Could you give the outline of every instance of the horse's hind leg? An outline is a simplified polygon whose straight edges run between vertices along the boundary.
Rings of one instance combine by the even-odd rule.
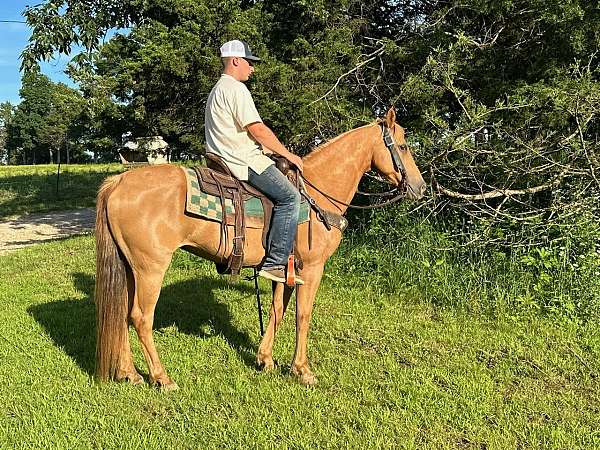
[[[150,268],[138,271],[134,270],[135,284],[135,294],[130,317],[135,328],[142,345],[142,349],[149,369],[150,382],[155,385],[165,390],[170,390],[177,389],[177,385],[169,378],[160,361],[152,335],[152,331],[155,307],[158,300],[163,278],[169,263],[167,260],[166,264],[154,264],[151,271]]]
[[[124,342],[121,352],[121,356],[119,364],[119,368],[116,375],[116,380],[130,383],[134,385],[144,384],[144,379],[137,371],[134,365],[128,334]]]
[[[134,364],[129,339],[128,332],[125,333],[126,339],[124,340],[120,355],[119,368],[116,374],[116,381],[125,381],[134,385],[143,384],[145,379],[137,372]],[[133,305],[134,299],[135,286],[133,274],[130,268],[127,266],[127,284],[129,305],[128,310],[131,311]],[[123,325],[128,329],[128,324]]]
[[[266,371],[274,369],[274,363],[272,355],[272,350],[276,332],[280,325],[290,300],[293,290],[282,283],[273,283],[273,299],[270,311],[270,317],[266,332],[261,341],[257,354],[257,365]]]

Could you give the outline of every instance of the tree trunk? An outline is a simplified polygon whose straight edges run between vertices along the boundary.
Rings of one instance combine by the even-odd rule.
[[[68,141],[66,144],[66,164],[70,164],[70,147]]]

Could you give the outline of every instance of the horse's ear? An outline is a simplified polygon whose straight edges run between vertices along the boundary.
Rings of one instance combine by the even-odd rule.
[[[388,128],[392,129],[395,126],[396,120],[395,106],[391,106],[387,112],[385,117],[385,121]]]

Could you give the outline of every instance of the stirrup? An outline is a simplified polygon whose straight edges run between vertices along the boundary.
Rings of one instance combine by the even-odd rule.
[[[293,254],[288,257],[288,258],[286,274],[286,283],[288,287],[295,287],[296,283],[295,265],[294,262],[294,256]]]

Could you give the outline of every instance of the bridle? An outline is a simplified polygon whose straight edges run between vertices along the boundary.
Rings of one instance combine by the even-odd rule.
[[[406,169],[399,153],[400,151],[404,153],[409,151],[408,145],[404,144],[397,145],[394,140],[394,139],[384,121],[380,123],[382,131],[383,140],[392,157],[395,170],[401,174],[401,180],[399,186],[396,187],[396,190],[406,191],[407,183]]]
[[[365,206],[355,205],[341,201],[325,193],[312,183],[301,175],[301,178],[310,186],[325,197],[339,209],[341,209],[336,203],[343,205],[349,208],[358,209],[374,209],[383,207],[400,201],[406,194],[408,186],[405,167],[399,152],[408,152],[410,148],[405,144],[397,145],[385,122],[380,122],[379,125],[381,127],[382,137],[385,145],[392,157],[394,168],[401,176],[401,180],[399,185],[388,191],[380,193],[368,193],[357,191],[358,194],[371,197],[375,196],[380,197],[387,197],[392,196],[394,197],[384,202]],[[308,197],[312,206],[314,199]]]

